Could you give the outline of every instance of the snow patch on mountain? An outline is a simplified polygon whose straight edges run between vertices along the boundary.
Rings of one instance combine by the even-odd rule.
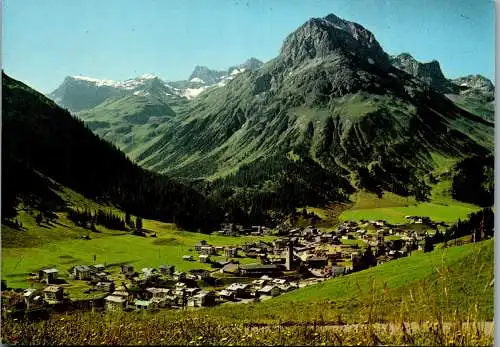
[[[230,74],[231,75],[233,76],[241,73],[245,71],[247,69],[243,68],[240,68],[242,69],[235,68],[237,69],[232,70]]]
[[[205,87],[195,88],[188,88],[184,89],[181,93],[181,95],[189,99],[192,99],[196,97],[201,93],[207,89],[209,87],[203,86]]]
[[[150,73],[147,73],[142,75],[141,74],[140,78],[145,79],[153,79],[159,77],[155,75]]]
[[[197,77],[195,77],[191,79],[190,82],[198,83],[202,83],[205,84],[205,80],[204,82],[201,78]]]
[[[136,96],[149,96],[150,94],[151,93],[141,90],[137,90],[139,91],[135,91],[133,94]]]
[[[80,80],[95,84],[98,86],[108,86],[115,87],[121,83],[113,80],[106,80],[98,79],[90,77],[82,76],[74,76],[71,78],[78,80]]]

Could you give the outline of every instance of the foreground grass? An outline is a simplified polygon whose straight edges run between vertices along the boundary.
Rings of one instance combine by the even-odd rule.
[[[125,344],[130,345],[214,345],[219,346],[250,345],[311,345],[315,346],[336,345],[409,345],[478,346],[491,345],[493,341],[491,327],[484,329],[479,322],[465,325],[458,321],[451,324],[445,324],[426,322],[420,325],[398,322],[387,326],[367,325],[347,327],[335,327],[315,325],[303,326],[288,326],[280,325],[261,327],[252,327],[239,323],[228,325],[217,324],[214,320],[207,321],[202,314],[198,313],[176,321],[158,317],[142,319],[137,316],[132,319],[128,316],[118,314],[114,315],[87,314],[74,317],[61,317],[57,323],[47,322],[32,324],[13,324],[9,322],[2,326],[2,342],[10,343],[47,345],[51,344],[76,345],[80,344],[103,345]]]
[[[486,330],[480,328],[480,322],[493,320],[493,239],[479,243],[439,250],[426,254],[418,254],[344,277],[329,280],[317,285],[298,290],[264,302],[245,305],[226,305],[209,309],[179,311],[169,310],[152,313],[105,314],[87,312],[53,316],[47,321],[32,323],[4,321],[2,325],[2,340],[7,343],[14,341],[23,344],[157,344],[196,345],[400,345],[492,345],[492,325]],[[344,324],[364,323],[360,325],[337,326]]]

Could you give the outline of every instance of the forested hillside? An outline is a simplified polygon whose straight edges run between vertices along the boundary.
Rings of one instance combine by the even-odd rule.
[[[2,191],[2,214],[4,218],[12,217],[16,212],[15,208],[20,201],[40,209],[57,209],[65,204],[52,193],[49,178],[90,198],[110,202],[133,214],[165,221],[174,221],[186,229],[212,230],[221,221],[222,213],[216,206],[192,189],[161,175],[147,171],[132,163],[125,155],[112,145],[95,135],[67,111],[62,109],[49,99],[3,73],[2,78],[3,95],[2,112]]]

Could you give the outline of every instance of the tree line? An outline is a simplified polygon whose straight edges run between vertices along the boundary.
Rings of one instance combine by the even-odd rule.
[[[121,216],[110,211],[97,210],[91,211],[88,209],[79,209],[67,208],[67,212],[68,218],[74,222],[75,224],[84,228],[87,228],[93,231],[96,231],[95,225],[101,225],[109,229],[118,230],[127,230],[127,225],[125,220]]]
[[[494,211],[488,207],[473,213],[469,214],[468,219],[464,221],[459,220],[446,231],[444,238],[445,241],[447,241],[469,235],[473,236],[474,241],[480,241],[485,238],[494,236]]]

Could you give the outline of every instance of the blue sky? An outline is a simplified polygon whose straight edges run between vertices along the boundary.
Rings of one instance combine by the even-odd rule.
[[[444,73],[449,78],[478,73],[494,80],[494,1],[486,0],[202,0],[4,0],[2,38],[2,64],[5,72],[44,93],[53,91],[67,75],[81,75],[105,79],[122,80],[146,73],[153,73],[167,80],[187,79],[195,65],[203,65],[216,69],[224,69],[244,61],[251,56],[266,61],[277,55],[284,38],[311,17],[323,17],[332,12],[342,18],[357,22],[371,31],[388,54],[408,52],[420,61],[439,60]]]

